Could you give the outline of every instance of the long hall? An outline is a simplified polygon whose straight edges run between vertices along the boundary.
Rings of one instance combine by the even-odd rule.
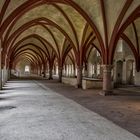
[[[89,139],[94,140],[101,139],[112,140],[134,140],[140,138],[140,0],[0,0],[0,139],[7,140],[17,139],[18,140],[42,139],[46,140],[50,139],[54,140],[58,139],[85,140]]]

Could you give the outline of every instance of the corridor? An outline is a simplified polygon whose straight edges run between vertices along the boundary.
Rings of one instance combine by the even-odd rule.
[[[4,90],[0,91],[0,140],[139,140],[139,138],[127,131],[123,129],[97,114],[89,110],[75,102],[53,91],[41,82],[41,80],[11,80],[5,85]]]

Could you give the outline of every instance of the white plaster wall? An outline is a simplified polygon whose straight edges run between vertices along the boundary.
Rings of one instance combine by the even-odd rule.
[[[83,80],[82,81],[82,88],[85,89],[96,88],[94,89],[101,88],[102,88],[103,83],[102,80],[97,81],[89,80],[85,80],[87,79]]]
[[[56,66],[56,75],[58,75],[58,66]]]
[[[135,85],[136,85],[140,86],[140,72],[136,72],[135,75]]]
[[[5,66],[2,70],[2,86],[4,86],[8,79],[8,72]]]
[[[62,83],[72,85],[72,86],[76,86],[77,84],[77,78],[72,78],[66,77],[62,77]]]
[[[74,67],[72,64],[72,76],[75,76]]]
[[[88,63],[88,77],[92,77],[93,72],[92,69],[93,65],[90,63]]]

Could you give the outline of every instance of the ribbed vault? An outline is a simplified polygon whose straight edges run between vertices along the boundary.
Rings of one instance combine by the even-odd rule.
[[[106,65],[112,65],[115,51],[118,42],[121,37],[128,45],[131,49],[134,55],[136,62],[137,71],[140,71],[140,50],[139,52],[140,46],[140,1],[138,0],[70,0],[0,0],[0,37],[2,52],[2,66],[11,67],[16,65],[19,61],[24,60],[29,62],[33,65],[42,68],[46,68],[48,63],[50,68],[52,68],[55,60],[57,59],[58,65],[59,67],[63,67],[67,60],[72,62],[74,66],[81,67],[88,59],[93,50],[98,50],[102,59],[101,62]]]

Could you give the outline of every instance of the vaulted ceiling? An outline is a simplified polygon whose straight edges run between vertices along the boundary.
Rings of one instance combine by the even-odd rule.
[[[56,57],[60,61],[64,62],[67,56],[71,59],[75,59],[76,64],[80,65],[91,48],[96,48],[101,54],[104,64],[112,64],[113,57],[117,43],[117,41],[121,38],[125,40],[131,48],[135,56],[136,60],[139,64],[140,54],[139,50],[140,46],[140,0],[72,0],[0,0],[0,35],[2,51],[2,61],[3,65],[11,63],[17,63],[22,60],[27,60],[32,63],[39,64],[54,60]],[[140,67],[138,63],[136,67]]]

